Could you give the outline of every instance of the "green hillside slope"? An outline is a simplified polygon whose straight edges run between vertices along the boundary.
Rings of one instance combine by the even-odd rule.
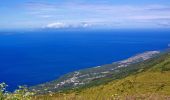
[[[38,94],[46,94],[50,92],[64,92],[77,89],[88,88],[93,86],[97,86],[103,84],[105,84],[114,80],[122,78],[127,76],[133,73],[135,73],[140,69],[146,67],[142,65],[138,66],[139,64],[140,63],[152,58],[154,58],[160,55],[160,52],[158,51],[146,51],[148,52],[141,53],[124,60],[120,61],[114,62],[110,64],[103,65],[89,68],[88,69],[84,69],[69,73],[60,77],[59,79],[45,83],[30,87],[31,88],[29,89]]]
[[[114,99],[119,100],[125,99],[130,100],[136,99],[134,100],[169,100],[170,98],[170,55],[169,53],[165,53],[160,56],[143,62],[138,64],[133,65],[133,67],[141,67],[137,71],[130,74],[126,77],[111,81],[109,83],[97,86],[94,86],[90,88],[79,89],[77,90],[71,91],[67,93],[62,93],[52,94],[52,93],[45,95],[37,96],[33,99],[38,100],[116,100]]]

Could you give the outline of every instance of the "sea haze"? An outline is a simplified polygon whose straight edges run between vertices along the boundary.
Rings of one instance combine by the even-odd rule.
[[[170,41],[170,31],[166,30],[126,30],[122,31],[118,30],[108,30],[106,31],[102,30],[98,31],[92,30],[91,31],[85,30],[74,31],[69,30],[65,31],[64,30],[60,31],[42,30],[44,31],[20,32],[1,32],[0,35],[0,82],[5,82],[9,85],[9,89],[13,89],[20,85],[26,85],[30,86],[38,84],[56,79],[60,76],[66,73],[81,69],[87,68],[110,63],[127,58],[136,54],[141,53],[145,51],[156,50],[161,50],[167,48]]]

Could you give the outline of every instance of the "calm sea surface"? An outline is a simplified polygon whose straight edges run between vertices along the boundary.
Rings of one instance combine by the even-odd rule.
[[[74,31],[68,30],[70,31],[45,31],[23,32],[0,32],[0,82],[6,82],[9,86],[10,89],[14,89],[19,85],[26,85],[30,86],[56,79],[63,74],[77,70],[96,66],[109,63],[127,58],[136,54],[151,50],[162,50],[168,47],[168,45],[170,42],[170,31],[166,30],[126,30],[122,31],[118,30],[108,31],[86,31],[88,30],[80,31]]]

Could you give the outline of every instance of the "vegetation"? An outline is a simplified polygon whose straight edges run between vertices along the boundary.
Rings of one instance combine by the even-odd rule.
[[[170,77],[169,79],[170,73],[170,55],[169,53],[165,53],[160,56],[134,65],[128,68],[128,69],[124,68],[121,72],[127,72],[124,74],[122,74],[123,76],[118,77],[112,81],[108,83],[102,84],[98,86],[93,85],[92,87],[85,88],[81,88],[64,93],[49,94],[36,96],[34,99],[37,100],[120,100],[124,99],[129,100],[169,100],[170,98]],[[130,70],[130,69],[132,69],[134,70]]]
[[[0,100],[32,100],[33,93],[29,92],[27,88],[28,87],[23,86],[19,86],[19,89],[16,90],[12,93],[11,93],[7,91],[6,92],[6,87],[9,86],[4,83],[1,83],[0,86]]]
[[[20,86],[18,90],[17,90],[12,93],[6,91],[6,89],[7,85],[5,83],[1,83],[0,86],[0,100],[170,100],[170,77],[169,79],[170,73],[170,54],[169,52],[165,52],[151,59],[137,63],[132,64],[126,67],[122,67],[118,69],[117,68],[115,72],[110,73],[105,77],[92,80],[90,83],[81,87],[76,87],[73,89],[69,89],[65,88],[65,90],[60,92],[57,92],[48,90],[48,94],[37,94],[35,95],[31,92],[25,87],[24,86]],[[42,86],[42,90],[44,90],[47,88]]]
[[[73,91],[79,91],[86,88],[94,87],[100,85],[106,84],[109,82],[113,81],[113,80],[122,78],[134,73],[135,73],[140,69],[144,68],[144,67],[141,62],[145,61],[148,59],[158,56],[160,52],[158,51],[148,51],[150,52],[145,52],[141,54],[136,55],[127,59],[109,64],[98,66],[86,69],[80,70],[66,74],[67,75],[62,76],[58,79],[53,81],[41,84],[31,87],[29,89],[38,94],[46,94],[50,92],[69,92],[70,90]]]

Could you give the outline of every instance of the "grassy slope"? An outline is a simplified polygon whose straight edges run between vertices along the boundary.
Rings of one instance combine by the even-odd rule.
[[[150,61],[142,63],[138,66],[145,66],[145,67],[141,69],[136,73],[134,73],[130,75],[127,77],[117,80],[115,80],[107,84],[89,88],[81,90],[82,91],[75,91],[65,94],[53,94],[52,96],[48,95],[45,95],[37,97],[36,96],[37,100],[84,100],[114,100],[115,98],[124,99],[126,98],[127,99],[131,100],[135,98],[140,99],[152,98],[153,100],[157,99],[159,100],[168,99],[167,95],[168,96],[170,96],[170,54],[166,54]]]

